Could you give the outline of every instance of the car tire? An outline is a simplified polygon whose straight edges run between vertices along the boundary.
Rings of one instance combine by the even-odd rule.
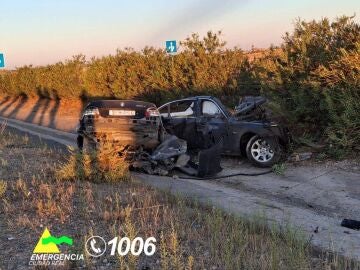
[[[270,167],[276,163],[281,159],[282,155],[282,149],[276,137],[272,138],[266,137],[268,138],[263,138],[258,135],[254,135],[256,136],[251,137],[247,144],[246,149],[246,154],[249,161],[255,165],[259,167]]]
[[[92,140],[86,137],[84,137],[83,140],[83,146],[82,151],[88,153],[89,153],[93,152],[97,150],[97,144]]]
[[[77,140],[77,146],[79,151],[82,152],[84,144],[84,137],[80,135],[78,135]]]

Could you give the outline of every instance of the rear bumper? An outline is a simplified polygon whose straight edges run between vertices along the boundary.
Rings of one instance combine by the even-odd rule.
[[[158,136],[158,132],[154,132],[145,134],[141,134],[130,132],[121,131],[123,132],[106,133],[92,132],[93,133],[83,132],[78,134],[96,142],[110,142],[115,143],[121,145],[142,146],[145,148],[152,148],[156,147],[159,143]]]
[[[104,142],[104,141],[116,143],[122,145],[142,146],[146,148],[151,148],[156,147],[159,143],[159,131],[160,123],[159,121],[141,120],[137,120],[136,122],[126,123],[121,122],[95,121],[92,123],[83,123],[79,128],[77,132],[79,135],[87,138],[96,142]]]

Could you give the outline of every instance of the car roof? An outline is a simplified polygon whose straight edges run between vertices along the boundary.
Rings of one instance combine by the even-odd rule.
[[[200,99],[216,99],[215,97],[211,96],[191,96],[189,97],[183,98],[172,100],[161,105],[160,107],[164,106],[165,105],[173,102],[185,100]]]

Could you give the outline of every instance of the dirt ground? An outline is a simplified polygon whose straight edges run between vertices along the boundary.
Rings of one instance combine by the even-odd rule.
[[[325,161],[317,161],[315,160],[297,163],[287,163],[283,175],[278,175],[270,174],[259,177],[243,176],[214,180],[214,182],[237,189],[251,193],[259,197],[266,198],[292,205],[306,209],[310,209],[315,212],[323,215],[338,218],[340,222],[343,218],[354,219],[358,219],[360,215],[360,160],[352,159],[353,160],[335,161],[331,160]],[[228,158],[224,158],[222,165],[224,169],[222,175],[238,172],[240,167],[242,172],[254,172],[254,167],[245,160],[239,160]]]
[[[308,233],[314,236],[312,243],[325,247],[323,242],[325,235],[329,236],[334,228],[338,231],[336,235],[341,241],[340,252],[348,253],[347,242],[352,243],[360,236],[358,232],[338,226],[343,218],[350,218],[357,219],[360,215],[360,175],[359,160],[337,161],[316,161],[287,164],[283,175],[269,174],[258,177],[241,176],[195,182],[187,181],[174,181],[170,178],[149,177],[145,179],[149,184],[181,193],[190,194],[198,188],[193,197],[215,202],[225,210],[232,209],[232,213],[241,213],[253,212],[257,209],[264,209],[270,214],[290,212],[305,226]],[[0,155],[0,162],[3,167],[0,173],[0,178],[9,179],[17,184],[9,186],[17,193],[25,192],[22,199],[27,202],[26,191],[31,190],[38,190],[39,183],[32,179],[40,179],[45,182],[45,186],[51,186],[46,181],[51,180],[54,172],[55,164],[64,159],[63,155],[40,142],[35,148],[28,145],[33,145],[33,141],[25,138],[20,141],[20,145],[10,143],[5,148],[7,155],[5,159],[3,150]],[[72,109],[66,110],[66,103],[56,105],[56,101],[51,101],[47,106],[58,107],[56,115],[51,117],[50,109],[38,110],[45,105],[36,107],[36,100],[26,101],[24,106],[19,106],[21,101],[4,103],[0,102],[0,115],[5,115],[71,132],[76,125],[78,118],[73,116],[80,113],[81,104],[74,105]],[[1,225],[7,224],[7,228],[17,228],[11,220],[18,219],[16,224],[27,227],[34,226],[27,233],[33,233],[32,242],[40,232],[42,227],[48,220],[36,210],[38,215],[34,220],[29,218],[28,214],[18,217],[5,218]],[[249,173],[260,171],[244,160],[229,158],[224,158],[222,165],[224,169],[220,175],[224,175],[238,172]],[[62,222],[64,230],[74,231],[77,227],[63,221],[64,217],[69,216],[76,220],[83,219],[86,215],[75,216],[74,213],[89,211],[83,203],[72,210],[60,215],[51,221]],[[61,143],[70,145],[74,143],[72,135],[60,134],[55,130],[40,130],[34,125],[31,129],[47,136],[54,138]],[[114,190],[114,186],[104,188],[109,193],[93,191],[99,189],[99,185],[89,184],[88,188],[94,195],[96,201],[102,200]],[[4,235],[0,236],[0,241],[4,240],[6,244],[13,239],[13,231],[3,228]],[[84,190],[84,183],[74,183],[69,186],[62,184],[59,189]],[[22,201],[22,206],[15,203],[16,208],[8,207],[10,212],[29,204]],[[83,192],[75,193],[76,201],[83,201]],[[102,206],[94,212],[104,212],[106,205]],[[85,223],[94,224],[93,219],[86,219]],[[20,180],[27,181],[25,190]],[[190,257],[185,255],[182,259],[184,263]],[[55,199],[66,205],[60,197]],[[248,209],[244,209],[246,204],[250,203]],[[33,156],[42,156],[34,160]],[[249,201],[240,201],[247,197]],[[89,230],[88,226],[82,234]],[[27,250],[31,250],[29,242]],[[14,196],[16,203],[19,198]],[[127,189],[127,183],[122,187]],[[48,194],[45,188],[42,192]],[[147,193],[147,188],[141,192]],[[40,198],[45,195],[35,195]],[[29,210],[24,208],[24,214]],[[359,253],[357,247],[354,253]],[[51,194],[55,193],[54,189]]]
[[[48,144],[32,136],[23,136],[10,129],[10,133],[3,133],[0,137],[0,178],[2,190],[0,190],[0,245],[7,248],[0,250],[0,269],[27,269],[34,247],[45,227],[49,229],[54,236],[69,235],[74,239],[74,244],[71,248],[64,245],[60,246],[62,252],[75,252],[81,254],[87,254],[84,246],[86,239],[92,235],[100,235],[108,240],[116,236],[128,236],[133,240],[137,235],[146,238],[152,236],[157,239],[157,251],[154,256],[103,256],[98,259],[86,255],[83,261],[66,263],[64,268],[73,269],[127,269],[200,269],[270,269],[275,266],[279,269],[309,269],[313,268],[326,269],[331,266],[341,269],[348,261],[334,260],[319,254],[315,255],[300,235],[290,229],[286,233],[275,230],[269,232],[260,216],[251,220],[241,219],[232,215],[228,215],[215,208],[163,192],[144,185],[136,180],[111,183],[97,183],[89,181],[60,181],[55,179],[54,175],[61,164],[66,164],[69,154],[65,149],[59,149],[57,144]]]

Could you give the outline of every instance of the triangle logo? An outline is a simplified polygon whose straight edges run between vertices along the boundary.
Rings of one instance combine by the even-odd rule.
[[[33,252],[34,254],[49,253],[60,253],[60,251],[55,243],[51,242],[44,244],[43,241],[44,243],[43,239],[45,239],[51,237],[50,231],[46,228],[45,229],[38,242],[35,247]]]

